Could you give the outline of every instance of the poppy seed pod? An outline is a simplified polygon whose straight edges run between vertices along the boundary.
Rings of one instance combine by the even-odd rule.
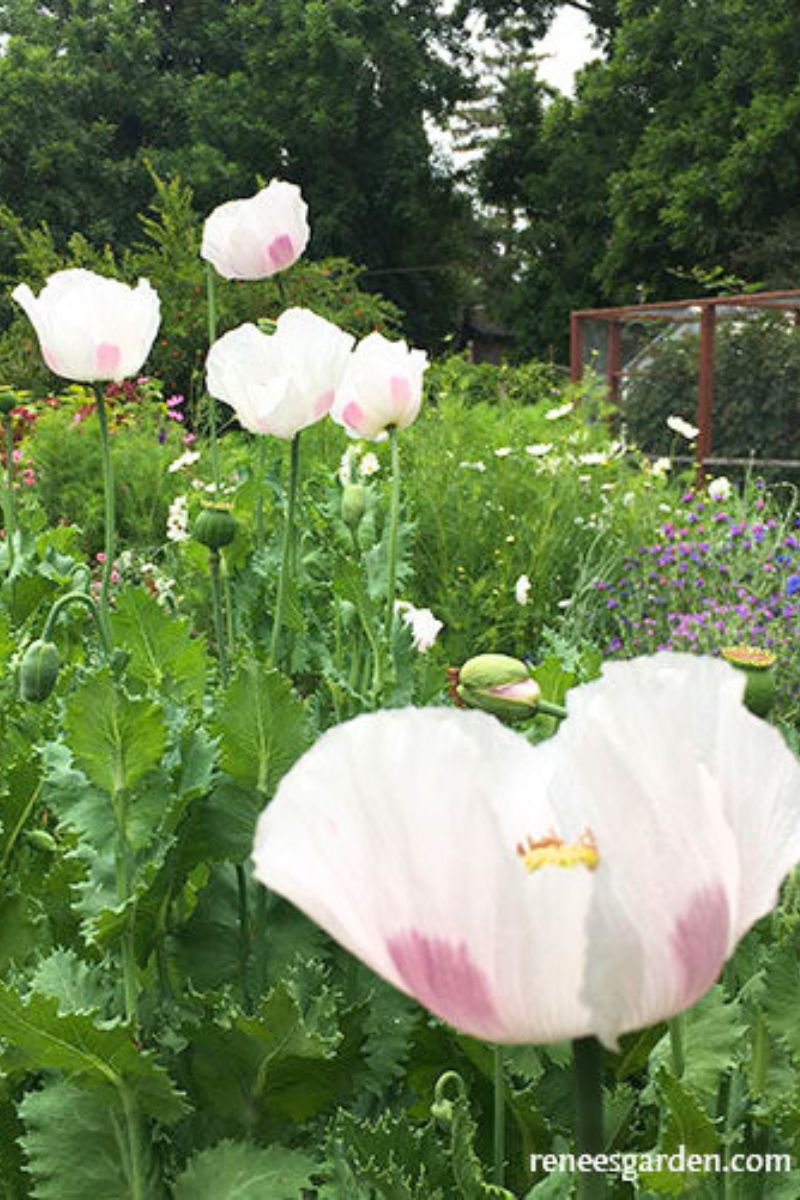
[[[366,488],[360,484],[346,484],[343,490],[341,509],[342,520],[352,531],[356,530],[360,524],[366,508]]]
[[[746,675],[744,701],[747,708],[757,716],[767,717],[775,702],[776,694],[776,685],[774,671],[776,656],[769,651],[754,647],[742,645],[723,648],[721,652],[723,658]]]
[[[458,700],[465,706],[482,709],[506,720],[526,719],[534,714],[541,696],[539,685],[531,676],[527,666],[520,660],[500,654],[484,654],[470,659],[459,671],[454,690]]]
[[[220,506],[205,506],[199,515],[195,523],[193,532],[196,540],[214,552],[232,543],[236,533],[236,522],[231,512],[227,508]]]
[[[0,386],[0,414],[7,416],[18,406],[19,401],[15,393],[6,387]]]
[[[38,638],[29,646],[24,655],[20,666],[19,687],[21,699],[32,702],[42,702],[48,698],[55,685],[60,665],[60,657],[56,644]]]

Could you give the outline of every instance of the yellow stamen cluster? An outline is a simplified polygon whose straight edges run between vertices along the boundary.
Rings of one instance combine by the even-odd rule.
[[[537,841],[528,836],[526,843],[518,843],[517,851],[527,871],[532,872],[546,866],[554,866],[564,868],[571,868],[581,865],[592,871],[596,868],[600,860],[595,837],[587,828],[574,843],[567,843],[553,831]]]
[[[775,654],[762,648],[744,645],[735,646],[722,648],[721,653],[726,660],[735,665],[760,669],[765,669],[775,664],[776,660]]]

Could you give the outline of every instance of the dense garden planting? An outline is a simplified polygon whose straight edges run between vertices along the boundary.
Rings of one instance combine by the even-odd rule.
[[[600,394],[568,387],[552,365],[480,366],[456,355],[433,362],[399,338],[393,306],[359,291],[347,262],[303,263],[309,223],[297,188],[275,181],[252,198],[215,209],[200,233],[180,188],[165,188],[137,255],[116,260],[74,240],[65,260],[44,237],[24,242],[29,275],[12,293],[21,313],[3,339],[4,534],[0,548],[0,735],[5,766],[0,797],[0,1195],[6,1200],[501,1200],[604,1196],[795,1197],[800,1193],[799,935],[800,785],[797,750],[800,533],[793,488],[717,478],[704,489],[614,432]]]

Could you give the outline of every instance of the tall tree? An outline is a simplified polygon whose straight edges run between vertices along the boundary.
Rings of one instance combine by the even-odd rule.
[[[463,260],[470,228],[469,206],[432,156],[426,121],[440,119],[465,91],[465,81],[446,49],[453,28],[441,19],[432,0],[259,0],[75,0],[75,4],[16,0],[0,7],[0,28],[11,35],[0,62],[0,196],[26,221],[47,220],[64,237],[77,228],[93,237],[130,241],[151,190],[144,159],[164,177],[179,172],[193,187],[201,214],[224,200],[253,192],[259,177],[284,176],[300,183],[311,207],[314,254],[346,254],[376,273],[365,277],[407,309],[411,332],[434,344],[455,324],[465,280]]]

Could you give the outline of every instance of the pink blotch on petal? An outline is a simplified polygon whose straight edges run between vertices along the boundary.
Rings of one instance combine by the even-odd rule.
[[[335,394],[333,389],[329,389],[319,397],[314,406],[313,412],[315,417],[321,417],[328,413],[333,405]]]
[[[351,401],[342,409],[342,419],[346,426],[360,433],[365,417],[364,412],[360,405],[355,401]]]
[[[392,376],[390,383],[390,391],[392,403],[399,415],[403,415],[412,402],[411,386],[408,379],[403,376]]]
[[[282,234],[271,242],[267,249],[268,258],[273,266],[279,268],[288,266],[293,262],[295,257],[293,244],[290,236],[286,234]]]
[[[532,678],[507,684],[497,685],[489,689],[492,695],[503,698],[520,699],[524,700],[533,699],[538,699],[540,692],[538,684]]]
[[[683,976],[684,1005],[688,1006],[705,993],[714,983],[727,956],[730,916],[726,892],[721,884],[706,887],[695,893],[690,903],[677,920],[670,936],[670,944]]]
[[[95,363],[96,369],[105,375],[114,376],[118,370],[121,359],[121,351],[118,345],[110,343],[99,343],[95,350]]]
[[[413,929],[388,938],[387,949],[404,985],[425,1007],[456,1028],[491,1039],[502,1037],[503,1025],[494,1002],[486,974],[474,963],[465,942],[455,944],[443,938],[429,937]]]

